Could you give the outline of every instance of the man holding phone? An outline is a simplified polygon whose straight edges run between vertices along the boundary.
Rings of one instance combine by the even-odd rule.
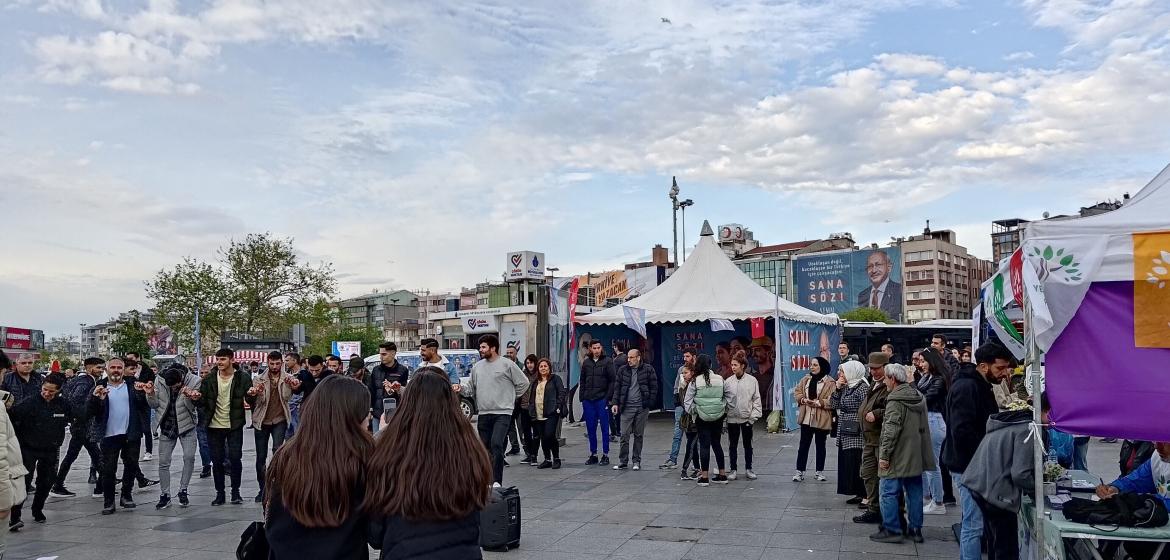
[[[379,354],[381,363],[374,367],[367,378],[366,383],[371,395],[372,432],[376,434],[380,431],[382,414],[386,412],[385,403],[392,400],[396,402],[400,396],[402,388],[408,383],[409,369],[396,360],[397,348],[396,343],[387,341],[379,345]]]

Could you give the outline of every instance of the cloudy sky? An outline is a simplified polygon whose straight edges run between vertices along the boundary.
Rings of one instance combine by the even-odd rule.
[[[928,218],[935,229],[952,228],[976,255],[990,257],[990,220],[1063,212],[1138,189],[1167,163],[1170,149],[1170,3],[1153,0],[908,0],[540,2],[526,8],[512,1],[254,0],[0,0],[0,206],[4,211],[0,281],[0,323],[69,333],[131,307],[146,308],[142,281],[187,255],[208,259],[228,238],[262,230],[293,237],[307,259],[332,261],[344,296],[379,288],[444,289],[500,277],[507,250],[536,249],[563,272],[599,270],[648,255],[653,243],[670,244],[671,213],[666,194],[673,174],[695,205],[688,214],[688,239],[693,242],[702,220],[745,223],[766,244],[850,231],[863,244],[916,233]]]

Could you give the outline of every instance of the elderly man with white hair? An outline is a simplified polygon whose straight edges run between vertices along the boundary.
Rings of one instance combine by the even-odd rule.
[[[886,366],[885,383],[890,392],[887,398],[878,456],[881,496],[882,529],[869,538],[875,542],[892,543],[903,543],[903,529],[899,513],[899,499],[904,492],[908,518],[907,534],[917,543],[924,542],[921,530],[923,522],[923,496],[922,473],[935,468],[927,417],[926,400],[910,382],[910,368],[897,364],[890,364]]]

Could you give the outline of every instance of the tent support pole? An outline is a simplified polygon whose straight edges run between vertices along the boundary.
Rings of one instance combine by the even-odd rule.
[[[1033,526],[1034,530],[1034,544],[1037,558],[1045,558],[1045,548],[1043,520],[1046,507],[1044,487],[1045,465],[1044,448],[1042,436],[1046,428],[1042,418],[1041,351],[1036,342],[1032,325],[1032,311],[1025,292],[1025,338],[1028,344],[1027,368],[1032,372],[1032,387],[1033,421],[1038,428],[1034,433],[1038,439],[1033,446],[1034,478],[1034,495],[1035,517]],[[1024,266],[1031,266],[1026,262]]]

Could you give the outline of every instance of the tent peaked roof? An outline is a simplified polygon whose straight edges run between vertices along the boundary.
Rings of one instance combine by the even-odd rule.
[[[777,316],[777,300],[775,295],[752,280],[730,261],[716,243],[710,226],[705,222],[699,242],[684,264],[662,284],[622,305],[646,310],[646,323],[660,323],[702,321],[713,319],[742,320],[752,318]],[[821,324],[837,324],[838,318],[834,315],[822,315],[780,298],[779,303],[779,315],[782,319]],[[577,318],[579,324],[624,324],[625,318],[621,305]]]

